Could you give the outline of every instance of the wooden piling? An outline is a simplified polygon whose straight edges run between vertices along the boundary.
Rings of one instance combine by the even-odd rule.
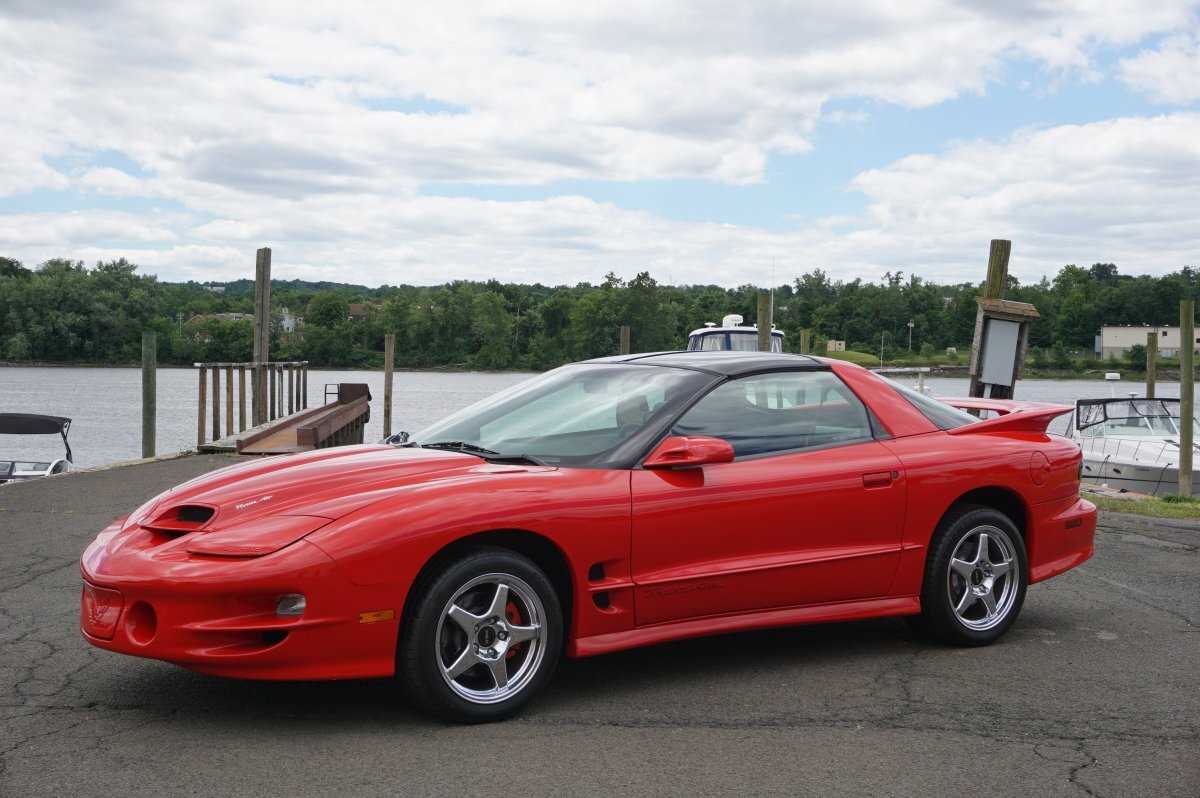
[[[233,369],[232,365],[227,365],[225,369],[225,430],[227,435],[233,434],[234,428],[233,373]]]
[[[301,393],[302,407],[307,410],[308,407],[308,393],[307,389],[308,365],[306,363],[302,365],[302,389]]]
[[[990,246],[987,277],[984,293],[985,298],[997,299],[1002,298],[1006,284],[1012,241],[997,239],[990,242]]]
[[[206,382],[207,378],[206,369],[202,367],[198,369],[198,409],[197,432],[197,442],[198,446],[203,445],[206,441]]]
[[[772,335],[771,300],[769,292],[764,290],[759,292],[757,303],[757,317],[758,351],[763,352],[770,352]]]
[[[389,333],[384,336],[384,385],[383,408],[383,436],[387,439],[392,433],[392,411],[395,334]]]
[[[268,380],[267,393],[268,404],[267,411],[268,418],[265,420],[274,420],[276,417],[276,393],[275,388],[276,380],[273,366],[267,366],[266,375]]]
[[[631,353],[631,329],[629,325],[621,325],[619,329],[619,354],[623,355],[627,355]]]
[[[1158,339],[1159,335],[1158,331],[1147,332],[1146,353],[1145,351],[1146,362],[1145,366],[1146,372],[1146,389],[1145,394],[1146,398],[1155,398],[1156,388],[1156,379],[1158,344]]]
[[[156,453],[156,356],[157,352],[156,333],[152,331],[145,331],[142,335],[142,458],[154,457]]]
[[[293,365],[289,364],[286,368],[287,374],[287,399],[288,415],[295,413],[294,402],[294,382],[295,374]]]
[[[212,439],[216,440],[221,437],[220,426],[220,368],[215,366],[211,369],[212,385]]]
[[[257,250],[256,257],[255,296],[253,332],[253,359],[256,364],[266,364],[269,360],[271,268],[271,249],[265,247]],[[264,365],[255,366],[256,373],[254,394],[252,398],[255,425],[267,422],[268,409],[265,405],[266,373]]]
[[[807,329],[800,330],[800,354],[809,354],[811,349],[811,331]]]
[[[239,395],[238,410],[238,431],[243,432],[246,428],[246,368],[243,366],[238,366],[238,391]]]
[[[1178,476],[1179,495],[1185,497],[1192,496],[1193,443],[1194,439],[1194,350],[1195,346],[1194,317],[1194,300],[1187,299],[1180,302],[1180,428]]]

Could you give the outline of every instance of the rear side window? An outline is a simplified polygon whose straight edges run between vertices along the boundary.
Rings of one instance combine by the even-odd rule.
[[[871,425],[866,408],[838,377],[827,371],[811,372],[779,372],[753,376],[721,383],[681,417],[672,430],[673,435],[710,436],[725,439],[733,446],[736,456],[741,457],[859,442],[872,439]]]
[[[946,430],[955,428],[979,421],[977,417],[918,392],[902,384],[888,378],[883,378],[891,387],[920,412],[932,423],[941,429]]]

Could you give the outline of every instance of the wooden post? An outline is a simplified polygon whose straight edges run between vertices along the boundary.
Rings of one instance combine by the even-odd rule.
[[[268,418],[264,420],[274,420],[276,417],[276,395],[275,386],[276,382],[273,366],[268,366],[266,374],[268,381],[268,391],[267,395],[268,401]]]
[[[255,297],[253,332],[253,359],[256,364],[266,364],[269,360],[271,267],[271,248],[263,248],[257,249],[256,258]],[[263,366],[256,366],[255,387],[252,398],[254,421],[255,425],[267,422],[268,409],[264,405],[267,398],[265,391],[266,385],[264,381],[266,374]]]
[[[156,332],[146,330],[142,335],[142,458],[155,457],[156,450]]]
[[[198,370],[199,379],[198,382],[198,410],[197,433],[197,442],[198,446],[205,444],[206,428],[206,384],[207,376],[205,368],[201,367]]]
[[[234,427],[233,374],[233,369],[232,365],[227,365],[225,371],[225,430],[227,435],[232,435],[234,431]]]
[[[387,439],[392,433],[392,411],[395,334],[389,332],[385,335],[384,348],[384,385],[383,408],[383,436]]]
[[[983,293],[984,299],[1002,299],[1007,279],[1007,274],[1011,249],[1011,241],[995,239],[990,242],[987,278]],[[977,311],[977,316],[973,339],[969,371],[969,382],[968,397],[983,397],[984,385],[979,379],[982,368],[982,350],[985,325],[985,315],[981,306]]]
[[[238,431],[243,432],[246,428],[246,370],[244,366],[239,366],[238,371],[239,398],[238,407]]]
[[[811,346],[811,331],[807,329],[800,330],[800,354],[809,354]]]
[[[771,352],[772,335],[771,300],[769,292],[760,290],[757,302],[757,316],[758,350],[762,352]]]
[[[304,363],[302,366],[302,390],[301,394],[302,400],[302,409],[308,409],[308,394],[307,390],[308,364]]]
[[[294,404],[294,380],[295,378],[294,365],[290,364],[286,367],[287,373],[287,399],[288,415],[295,413]]]
[[[1190,497],[1192,493],[1193,448],[1194,438],[1194,350],[1195,346],[1194,317],[1194,300],[1187,299],[1180,302],[1180,428],[1178,476],[1179,496]]]
[[[631,353],[631,329],[629,325],[621,325],[619,329],[619,354],[623,355],[627,355]]]
[[[1146,353],[1146,362],[1145,366],[1146,370],[1146,389],[1145,394],[1146,398],[1155,398],[1158,340],[1159,335],[1158,331],[1147,332]]]
[[[1006,284],[1011,248],[1011,241],[998,239],[990,241],[990,248],[988,265],[987,280],[984,291],[984,297],[994,299],[1002,298]]]
[[[217,440],[221,437],[220,428],[220,368],[215,366],[211,369],[212,385],[212,440]]]

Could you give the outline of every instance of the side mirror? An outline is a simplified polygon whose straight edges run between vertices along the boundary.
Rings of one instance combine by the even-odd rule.
[[[670,436],[663,440],[654,450],[643,463],[643,467],[649,469],[671,469],[694,468],[709,464],[725,463],[732,462],[736,456],[731,443],[719,438],[702,436],[689,437],[681,436]]]

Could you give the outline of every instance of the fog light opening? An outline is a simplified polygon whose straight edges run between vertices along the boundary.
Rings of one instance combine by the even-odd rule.
[[[131,641],[138,645],[144,646],[149,644],[155,637],[157,624],[156,613],[150,605],[142,600],[132,605],[126,615],[125,624],[126,633]]]
[[[276,607],[276,615],[283,617],[294,617],[303,615],[306,609],[306,597],[302,594],[285,594],[278,599]]]

